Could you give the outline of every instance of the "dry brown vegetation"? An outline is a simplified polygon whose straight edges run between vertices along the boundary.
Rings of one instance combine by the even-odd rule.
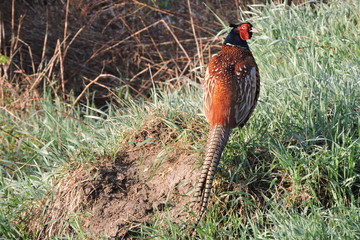
[[[223,27],[205,5],[212,9],[226,23],[237,22],[242,18],[240,8],[246,10],[248,4],[261,3],[266,2],[257,0],[229,1],[168,1],[104,0],[100,1],[88,0],[71,0],[67,1],[55,0],[32,1],[22,0],[7,0],[0,3],[0,53],[11,58],[8,62],[1,64],[0,69],[1,82],[0,97],[0,105],[22,109],[39,98],[36,90],[41,89],[45,84],[64,97],[71,91],[82,96],[88,90],[95,94],[99,103],[118,92],[130,92],[134,95],[146,97],[146,90],[150,88],[153,82],[159,85],[166,84],[176,87],[180,85],[188,84],[188,80],[198,82],[208,57],[220,46],[212,43],[216,34]],[[301,1],[287,1],[292,4]]]

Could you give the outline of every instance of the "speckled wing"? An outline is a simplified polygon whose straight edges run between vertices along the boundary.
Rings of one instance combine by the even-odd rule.
[[[214,84],[211,84],[214,82],[214,78],[213,80],[211,75],[210,77],[209,71],[209,67],[208,67],[205,74],[203,85],[203,107],[204,113],[208,121],[209,121],[208,116],[210,108],[211,100],[213,99],[211,99],[213,91]]]
[[[252,60],[247,65],[245,60],[245,64],[236,64],[234,71],[233,77],[233,81],[235,82],[237,96],[234,105],[234,113],[235,121],[236,125],[242,127],[247,122],[255,108],[259,96],[260,86],[260,78],[257,66]]]

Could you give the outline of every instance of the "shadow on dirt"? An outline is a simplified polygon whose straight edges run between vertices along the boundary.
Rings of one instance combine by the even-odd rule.
[[[55,236],[74,233],[76,219],[81,219],[79,224],[89,237],[96,239],[103,237],[114,239],[120,239],[128,237],[133,234],[132,230],[138,228],[140,224],[151,223],[154,216],[158,216],[163,213],[169,214],[173,217],[173,221],[180,223],[187,214],[185,206],[189,203],[193,188],[196,181],[199,153],[186,147],[182,147],[180,141],[176,141],[177,134],[159,119],[154,118],[144,125],[141,130],[127,139],[121,152],[114,157],[108,155],[99,159],[95,166],[87,170],[79,168],[63,177],[55,187],[53,194],[36,210],[35,219],[29,227],[33,233],[37,232],[38,239],[50,239]]]

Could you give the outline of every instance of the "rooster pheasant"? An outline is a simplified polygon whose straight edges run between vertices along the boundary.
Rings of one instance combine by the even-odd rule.
[[[252,33],[257,32],[249,22],[238,24],[231,24],[232,29],[226,38],[219,53],[211,58],[205,75],[204,88],[204,111],[210,126],[210,130],[207,141],[205,151],[205,157],[199,181],[195,191],[195,203],[199,204],[200,209],[197,221],[195,227],[197,226],[206,210],[208,204],[214,177],[224,148],[228,141],[231,130],[236,127],[243,127],[252,114],[256,105],[259,96],[260,86],[260,80],[258,68],[253,56],[246,41],[252,37]]]

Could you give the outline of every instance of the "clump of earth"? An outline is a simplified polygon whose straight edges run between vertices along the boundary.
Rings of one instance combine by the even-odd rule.
[[[188,213],[188,208],[197,178],[199,174],[199,152],[188,147],[178,139],[176,131],[168,127],[161,119],[152,118],[137,132],[127,138],[123,144],[122,150],[114,156],[110,155],[101,157],[93,167],[86,170],[80,167],[67,174],[56,184],[51,198],[45,199],[37,211],[36,217],[29,226],[32,231],[37,233],[39,239],[50,239],[54,236],[72,233],[71,220],[74,215],[80,216],[82,228],[92,238],[104,237],[114,239],[121,239],[132,235],[132,230],[142,224],[150,224],[155,216],[166,213],[171,216],[173,221],[179,223],[185,220]]]

